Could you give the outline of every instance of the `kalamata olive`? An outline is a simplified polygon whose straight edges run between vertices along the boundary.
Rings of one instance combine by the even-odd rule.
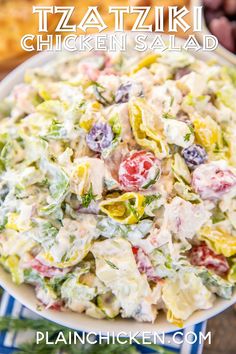
[[[231,16],[236,15],[236,0],[224,0],[223,8],[226,14],[227,15]]]
[[[191,74],[191,71],[189,67],[183,67],[185,68],[180,68],[176,70],[174,78],[176,79],[174,80],[178,80],[180,79],[184,76],[189,74],[190,72]]]
[[[128,84],[122,84],[118,89],[116,93],[115,100],[116,103],[124,103],[129,101],[129,92],[132,84],[130,83],[126,83]]]
[[[207,154],[205,150],[201,145],[197,144],[194,144],[189,147],[184,149],[183,148],[182,154],[186,163],[187,164],[189,168],[193,169],[197,167],[199,165],[207,161]]]
[[[101,122],[97,122],[99,123],[95,123],[91,130],[89,132],[86,137],[86,141],[89,147],[92,151],[98,152],[102,152],[102,150],[110,146],[111,143],[114,137],[114,135],[111,128],[109,124]]]
[[[203,3],[205,6],[212,10],[216,10],[220,8],[223,3],[223,0],[204,0]]]
[[[213,19],[209,25],[209,28],[213,35],[215,35],[223,46],[230,51],[234,52],[235,50],[235,43],[233,35],[233,30],[231,22],[225,17],[222,17],[217,19]]]
[[[129,101],[129,100],[132,96],[136,97],[143,96],[143,88],[141,83],[135,82],[128,82],[124,84],[121,84],[116,93],[115,98],[115,102],[118,103],[124,103]]]

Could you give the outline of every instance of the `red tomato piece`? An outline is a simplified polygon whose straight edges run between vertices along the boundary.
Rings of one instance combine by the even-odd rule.
[[[61,268],[51,267],[46,265],[42,263],[37,259],[33,259],[30,263],[30,266],[39,273],[43,276],[46,277],[51,278],[55,276],[58,276],[66,274],[69,270],[69,268],[59,269]]]
[[[230,191],[236,184],[236,175],[229,168],[221,166],[218,162],[214,162],[210,163],[201,165],[194,170],[193,174],[192,185],[196,192],[200,195],[202,199],[207,199],[212,200],[221,198],[224,194]]]
[[[61,311],[63,307],[63,305],[64,305],[62,301],[58,300],[60,301],[57,301],[52,304],[46,307],[48,308],[55,311]]]
[[[142,189],[146,189],[150,186],[155,183],[160,176],[161,170],[160,162],[151,152],[147,152],[142,150],[143,151],[135,151],[131,153],[124,159],[120,165],[119,170],[119,182],[122,187],[127,191],[137,191]]]
[[[152,265],[150,260],[147,255],[141,248],[137,247],[132,247],[132,249],[135,259],[137,265],[140,272],[141,273],[145,273],[147,276],[148,281],[159,282],[160,278],[159,277],[155,275],[155,271],[153,265]]]
[[[213,251],[204,243],[203,244],[196,246],[195,246],[191,249],[189,253],[191,264],[195,266],[203,266],[221,276],[225,276],[229,270],[229,265],[225,256],[217,254]]]

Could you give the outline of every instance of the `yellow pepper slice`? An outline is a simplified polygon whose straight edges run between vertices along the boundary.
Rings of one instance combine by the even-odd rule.
[[[80,262],[87,254],[89,250],[89,246],[88,248],[84,247],[86,248],[82,251],[75,251],[73,255],[69,258],[60,262],[56,262],[54,259],[54,258],[49,252],[41,254],[41,258],[43,259],[52,266],[54,267],[61,268],[65,268],[73,266]]]
[[[89,171],[90,166],[89,163],[82,163],[84,164],[80,164],[76,167],[71,176],[71,180],[70,187],[71,192],[81,196],[87,192],[86,188],[88,187]]]
[[[175,317],[170,309],[168,309],[167,314],[167,321],[174,324],[175,325],[180,328],[182,328],[184,323],[183,320],[179,319],[178,319]]]
[[[56,260],[54,256],[49,251],[40,253],[39,258],[39,259],[43,259],[48,265],[53,267],[64,268],[73,266],[80,262],[88,253],[91,247],[91,242],[87,242],[79,248],[78,247],[74,248],[73,247],[73,252],[66,252],[61,258]]]
[[[232,258],[233,264],[231,266],[230,270],[227,277],[228,281],[235,284],[236,282],[236,258],[234,258],[233,260]]]
[[[99,111],[103,108],[102,104],[97,101],[96,101],[92,103],[91,106],[94,111]]]
[[[6,229],[11,229],[20,232],[28,231],[31,227],[29,222],[27,225],[24,221],[24,224],[20,219],[20,214],[15,212],[13,212],[7,214],[7,223],[5,226]]]
[[[94,123],[94,118],[90,117],[92,118],[89,118],[85,116],[83,116],[80,120],[79,124],[80,128],[84,129],[87,132],[89,132],[92,127]]]
[[[120,223],[125,224],[133,224],[137,223],[144,213],[144,203],[145,197],[140,194],[132,192],[128,192],[118,197],[106,199],[100,203],[100,210],[111,218]]]
[[[8,269],[11,274],[13,282],[18,285],[22,283],[23,283],[24,279],[23,271],[19,266],[19,257],[15,255],[11,255],[11,256],[6,257],[8,258],[2,257],[0,260],[3,265],[4,266]]]
[[[236,153],[235,155],[236,147],[236,134],[234,129],[234,125],[229,123],[228,125],[227,123],[227,127],[224,132],[224,138],[227,144],[228,148],[227,152],[225,157],[229,160],[229,162],[232,166],[236,167]]]
[[[6,225],[5,226],[6,229],[12,229],[16,231],[19,231],[17,224],[18,213],[8,213],[7,217],[7,221],[8,220]]]
[[[131,100],[129,104],[129,116],[130,122],[136,142],[141,146],[149,150],[153,151],[156,156],[161,159],[167,156],[169,152],[168,145],[163,136],[161,130],[159,125],[158,127],[158,121],[154,115],[153,111],[150,108],[144,99],[140,98],[136,98],[135,100]]]
[[[200,237],[199,236],[200,239],[205,241],[209,247],[217,253],[222,254],[226,257],[230,257],[236,254],[236,238],[225,231],[220,229],[212,229],[211,227],[207,226],[201,229],[199,233]]]
[[[217,144],[218,148],[222,148],[222,138],[221,129],[219,125],[209,116],[208,116],[203,119],[199,118],[197,118],[193,120],[194,130],[197,142],[204,146],[206,150],[211,151],[215,149]]]
[[[149,67],[151,64],[156,63],[157,59],[161,56],[159,54],[155,54],[151,53],[153,54],[149,54],[140,60],[138,64],[135,66],[131,72],[131,74],[134,74],[140,70],[145,67]]]

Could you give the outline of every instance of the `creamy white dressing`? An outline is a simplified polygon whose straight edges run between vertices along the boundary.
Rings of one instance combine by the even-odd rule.
[[[36,287],[37,298],[48,307],[63,305],[68,309],[101,319],[109,317],[109,313],[115,316],[131,317],[139,321],[155,322],[158,308],[168,310],[168,320],[185,320],[196,310],[209,308],[213,305],[215,287],[211,288],[196,273],[196,266],[191,264],[188,254],[194,244],[201,243],[200,234],[205,227],[212,236],[219,228],[224,235],[236,236],[236,182],[235,140],[236,118],[234,74],[232,70],[198,60],[186,52],[164,53],[156,57],[151,53],[133,53],[129,51],[124,53],[91,53],[68,55],[44,66],[26,71],[26,83],[18,84],[0,106],[0,261],[17,283],[26,282]],[[134,163],[129,166],[126,181],[135,186],[128,189],[121,177],[127,157],[140,150],[152,157],[141,162],[142,168]],[[218,240],[207,245],[219,255],[224,247],[231,251],[230,245],[224,245]],[[91,128],[102,123],[108,125],[106,134],[102,131],[96,135]],[[107,293],[114,301],[114,308],[105,311]],[[94,138],[96,143],[105,138],[96,152],[88,141]],[[199,144],[207,159],[199,156],[195,144]],[[224,282],[229,286],[226,275],[218,286],[224,291]],[[121,198],[125,199],[109,205],[109,198]],[[142,188],[134,184],[144,180]],[[108,204],[107,209],[101,206],[104,202]],[[158,167],[161,175],[155,175]]]
[[[129,242],[121,238],[114,240],[106,240],[102,242],[95,242],[91,251],[94,255],[96,260],[96,274],[116,296],[120,303],[122,308],[122,317],[133,317],[139,321],[154,321],[156,313],[154,305],[150,300],[151,294],[151,290],[148,284],[146,277],[141,275],[138,270]]]

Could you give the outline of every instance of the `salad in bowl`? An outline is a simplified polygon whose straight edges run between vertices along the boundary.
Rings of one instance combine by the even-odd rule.
[[[235,69],[222,66],[213,61],[203,61],[186,52],[151,53],[93,53],[66,55],[43,66],[26,70],[24,83],[16,85],[0,105],[0,262],[15,284],[31,284],[39,302],[44,308],[62,312],[61,317],[65,316],[65,310],[87,315],[97,319],[131,318],[139,322],[155,322],[161,312],[165,313],[168,321],[180,326],[196,311],[212,309],[217,298],[232,299],[236,278],[236,74]]]

